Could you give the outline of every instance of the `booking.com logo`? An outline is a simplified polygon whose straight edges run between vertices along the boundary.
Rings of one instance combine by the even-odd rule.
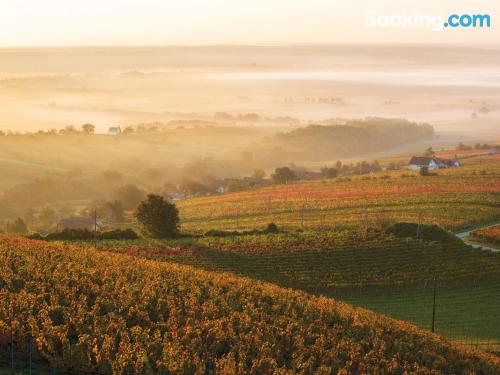
[[[378,13],[374,11],[366,11],[364,17],[365,27],[390,27],[419,28],[426,27],[436,31],[440,31],[446,28],[489,28],[491,25],[491,18],[489,14],[451,14],[446,18],[438,14],[421,14],[417,11],[410,12],[406,11],[395,14]]]

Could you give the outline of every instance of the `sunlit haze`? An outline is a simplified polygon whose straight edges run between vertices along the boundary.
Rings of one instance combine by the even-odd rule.
[[[426,0],[417,2],[384,0],[376,2],[364,0],[275,0],[271,1],[225,0],[206,1],[202,0],[164,1],[154,0],[136,1],[128,0],[88,1],[40,0],[0,0],[0,46],[147,45],[251,44],[358,43],[432,43],[486,45],[497,45],[499,39],[497,18],[499,14],[500,2],[496,1],[447,0],[443,1]],[[364,13],[370,10],[387,13],[416,12],[423,14],[439,14],[445,16],[454,13],[490,14],[493,23],[490,28],[478,30],[449,30],[438,32],[427,29],[416,29],[367,28],[364,24]]]

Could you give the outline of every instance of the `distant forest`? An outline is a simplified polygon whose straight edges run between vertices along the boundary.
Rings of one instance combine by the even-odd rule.
[[[338,120],[327,121],[322,125],[312,125],[294,130],[290,132],[277,134],[272,140],[273,145],[283,153],[300,156],[301,161],[319,161],[327,159],[351,157],[360,156],[409,143],[416,142],[432,138],[434,134],[433,126],[426,124],[419,124],[403,119],[368,118],[364,120],[351,120],[342,122]]]

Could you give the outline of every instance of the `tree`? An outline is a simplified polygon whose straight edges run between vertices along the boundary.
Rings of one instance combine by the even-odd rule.
[[[18,234],[24,234],[28,232],[27,224],[26,223],[22,218],[18,217],[14,222],[10,223],[7,224],[7,230],[9,233]]]
[[[419,172],[421,176],[428,176],[429,174],[429,170],[427,166],[423,166],[420,168],[420,172]]]
[[[141,202],[135,212],[135,216],[145,232],[152,237],[157,238],[169,238],[173,237],[178,233],[179,219],[178,211],[175,204],[169,202],[159,195],[149,194],[145,200]]]
[[[121,202],[117,200],[112,200],[114,201],[110,201],[105,204],[106,210],[107,210],[112,221],[119,222],[124,221],[125,219],[124,210],[123,206]]]
[[[328,179],[332,178],[336,178],[338,175],[337,169],[336,168],[324,166],[324,167],[321,168],[321,173],[323,177]]]
[[[59,133],[64,134],[68,134],[77,133],[77,131],[73,125],[67,125],[65,128],[60,130]]]
[[[82,132],[83,132],[87,134],[93,134],[95,131],[95,126],[92,124],[87,123],[81,126]]]
[[[37,214],[36,212],[37,227],[40,229],[48,230],[55,225],[58,219],[58,215],[55,209],[51,205],[47,204],[38,209]]]
[[[382,166],[381,168],[379,161],[378,163],[378,160],[375,160],[372,164],[371,168],[373,172],[378,172],[382,170]]]
[[[423,156],[432,157],[436,154],[435,153],[432,147],[428,147],[430,148],[427,148],[424,154],[425,155]]]
[[[201,183],[196,181],[186,180],[180,186],[180,190],[183,194],[187,196],[191,196],[204,195],[210,192],[210,190],[208,187]]]
[[[274,173],[273,173],[271,177],[275,183],[284,184],[286,184],[297,179],[297,178],[294,172],[288,167],[278,167],[280,168],[276,168]]]
[[[115,189],[114,194],[117,200],[121,201],[124,209],[135,209],[140,202],[144,199],[144,192],[136,186],[132,184],[128,184]]]
[[[266,173],[263,169],[259,168],[255,168],[252,174],[253,179],[254,178],[260,180],[264,179],[266,177]]]
[[[457,145],[456,150],[463,151],[471,150],[473,148],[470,146],[464,145],[461,141],[458,146]]]

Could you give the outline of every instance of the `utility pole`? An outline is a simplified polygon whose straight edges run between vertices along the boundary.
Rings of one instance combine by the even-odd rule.
[[[238,231],[239,227],[239,207],[237,207],[236,212],[236,228]]]
[[[418,221],[417,234],[417,239],[422,239],[422,211],[419,211]]]
[[[365,236],[368,236],[368,213],[366,203],[364,206],[364,220],[365,232]]]
[[[304,216],[305,206],[305,202],[302,206],[301,213],[301,226],[303,229],[304,225]]]
[[[10,346],[10,355],[11,369],[11,373],[13,374],[15,373],[14,368],[14,337],[12,327],[11,329]]]
[[[272,199],[273,198],[269,197],[267,203],[267,209],[269,216],[272,212]]]
[[[98,210],[94,209],[94,246],[96,249],[97,245],[97,211]]]
[[[28,374],[31,375],[32,375],[32,337],[30,334],[29,339],[28,347],[29,353],[29,357],[28,370]]]
[[[433,294],[433,302],[432,319],[432,326],[431,330],[434,334],[435,330],[435,322],[436,304],[436,284],[434,281]]]

